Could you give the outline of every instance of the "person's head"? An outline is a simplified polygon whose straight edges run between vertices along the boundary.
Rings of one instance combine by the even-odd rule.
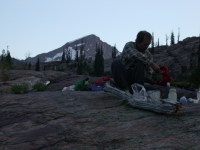
[[[150,33],[146,31],[141,31],[137,34],[136,43],[136,48],[140,51],[145,51],[149,46],[151,42],[152,37]]]

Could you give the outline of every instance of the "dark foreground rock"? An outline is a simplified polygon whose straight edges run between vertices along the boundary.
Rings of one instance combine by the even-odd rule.
[[[109,93],[102,92],[67,92],[63,93],[59,91],[48,91],[44,92],[36,92],[20,95],[9,94],[0,96],[0,149],[3,150],[83,150],[99,150],[103,149],[107,150],[112,149],[122,150],[149,149],[200,149],[200,105],[195,105],[190,109],[192,110],[185,113],[173,116],[162,115],[133,108],[126,104],[119,98]]]

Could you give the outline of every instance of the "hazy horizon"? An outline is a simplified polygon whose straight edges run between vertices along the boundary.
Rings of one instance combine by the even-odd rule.
[[[105,0],[97,1],[87,0],[83,1],[79,0],[45,0],[41,1],[37,0],[0,0],[0,18],[2,21],[0,29],[0,52],[8,46],[11,53],[11,56],[20,59],[24,59],[29,52],[32,58],[33,57],[39,54],[49,52],[62,46],[66,43],[91,34],[94,34],[99,37],[103,41],[113,46],[116,44],[118,50],[122,51],[124,44],[129,41],[134,41],[137,34],[140,30],[145,30],[151,33],[154,32],[155,43],[159,37],[160,45],[165,45],[165,35],[171,36],[170,35],[173,30],[175,36],[175,40],[177,43],[178,28],[180,28],[180,41],[188,37],[199,36],[200,32],[200,12],[200,1],[196,0],[179,0],[175,1],[171,0],[161,2],[158,0],[151,1],[145,0],[138,1],[132,0],[117,1],[111,0],[107,1]]]

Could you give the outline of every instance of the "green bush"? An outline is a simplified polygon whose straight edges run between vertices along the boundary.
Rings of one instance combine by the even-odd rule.
[[[13,85],[11,88],[11,92],[15,94],[21,94],[29,92],[28,91],[28,86],[26,85]]]
[[[33,87],[34,90],[39,91],[44,91],[48,88],[47,87],[44,83],[36,83]]]

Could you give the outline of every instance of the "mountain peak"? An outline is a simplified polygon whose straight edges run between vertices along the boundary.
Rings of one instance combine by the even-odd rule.
[[[82,42],[80,41],[86,39],[90,38],[88,39],[93,38],[101,40],[100,39],[100,38],[94,34],[90,34],[85,36],[84,36],[80,38],[74,40],[66,43],[66,44],[76,42]]]
[[[104,54],[104,59],[108,59],[112,57],[112,46],[102,41],[101,40],[99,37],[94,34],[90,34],[83,37],[76,39],[72,41],[68,42],[59,48],[56,49],[47,53],[40,54],[34,57],[29,59],[28,61],[31,61],[32,63],[36,63],[38,57],[39,57],[41,62],[60,61],[62,56],[63,50],[68,52],[70,51],[72,59],[76,58],[75,57],[76,51],[79,51],[81,47],[81,45],[85,45],[83,46],[83,50],[85,53],[86,59],[89,58],[93,60],[94,60],[96,52],[96,46],[97,44],[102,46]]]

